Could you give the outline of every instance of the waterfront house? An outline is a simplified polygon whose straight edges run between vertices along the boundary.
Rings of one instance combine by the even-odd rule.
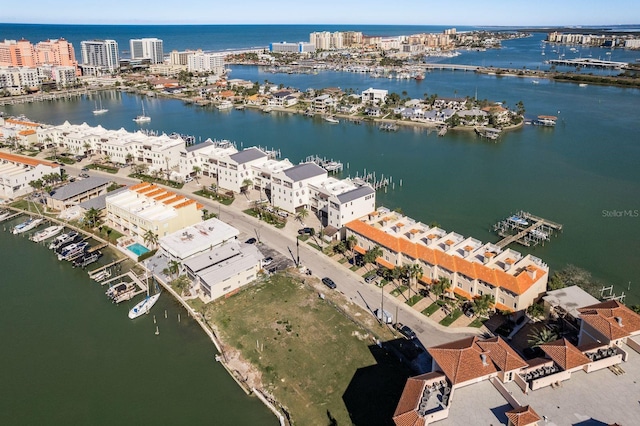
[[[29,183],[39,180],[45,175],[53,173],[60,174],[61,170],[59,165],[51,162],[13,154],[5,153],[0,153],[0,197],[10,199],[30,193],[35,189]]]
[[[325,94],[314,98],[312,104],[313,111],[320,114],[331,113],[336,107],[337,103],[336,99],[331,96],[327,94]]]
[[[438,109],[452,109],[456,111],[462,110],[466,108],[467,98],[437,98],[434,102],[433,108]]]
[[[531,255],[524,256],[510,249],[503,250],[492,244],[478,241],[452,232],[448,233],[438,228],[430,227],[398,213],[379,207],[378,210],[346,224],[346,237],[353,236],[357,239],[356,251],[363,253],[378,245],[382,250],[382,256],[376,259],[378,265],[392,269],[398,266],[416,264],[422,268],[423,275],[420,281],[427,286],[434,280],[445,278],[451,281],[451,292],[468,299],[487,294],[494,297],[496,309],[509,312],[524,310],[544,293],[548,278],[548,266],[539,259]]]
[[[264,163],[268,159],[268,155],[258,148],[253,147],[222,157],[217,160],[216,176],[217,184],[220,188],[232,191],[236,193],[241,193],[242,189],[253,185],[254,174],[254,170],[253,166]]]
[[[380,117],[382,114],[382,112],[380,108],[378,107],[367,107],[364,112],[365,112],[366,115],[370,117]]]
[[[219,158],[225,158],[230,155],[238,152],[235,146],[230,141],[224,140],[215,140],[208,139],[201,143],[184,147],[180,153],[179,168],[179,173],[182,178],[195,175],[194,167],[199,167],[202,175],[209,177],[216,177],[218,172],[217,166]]]
[[[362,103],[370,105],[381,105],[385,103],[388,95],[388,90],[378,89],[369,88],[369,89],[363,91],[361,95]]]
[[[309,184],[309,188],[311,196],[310,203],[311,212],[315,214],[320,219],[323,226],[331,226],[339,230],[343,228],[345,224],[366,214],[375,210],[375,191],[369,184],[357,185],[348,179],[340,180],[332,177],[328,177],[319,183]]]
[[[617,345],[621,343],[625,343],[640,353],[640,339],[636,338],[640,335],[640,316],[623,304],[615,300],[606,301],[577,309],[580,313],[580,324],[579,345],[589,344],[595,342],[609,345],[613,344]]]
[[[23,147],[27,148],[34,147],[38,144],[37,130],[41,128],[41,124],[23,120],[8,118],[4,122],[0,128],[0,138],[2,138],[5,143],[10,143],[16,147]]]
[[[224,296],[229,296],[236,293],[239,289],[255,280],[261,268],[263,256],[256,246],[251,244],[242,244],[235,240],[231,240],[208,251],[184,261],[183,265],[187,276],[194,284],[197,293],[201,300],[207,303]]]
[[[163,237],[191,225],[198,223],[202,220],[202,211],[203,206],[194,200],[164,189],[154,184],[144,182],[131,186],[128,190],[106,197],[106,225],[133,238],[135,242],[144,243],[144,236],[149,230],[159,237]]]
[[[215,218],[212,218],[181,229],[166,236],[159,238],[159,253],[168,259],[183,262],[201,254],[210,251],[214,248],[222,245],[228,241],[234,240],[239,236],[239,231],[235,228]]]
[[[489,114],[486,112],[477,108],[472,108],[474,109],[456,111],[458,112],[454,113],[460,118],[460,124],[467,126],[485,126],[489,124],[489,119],[488,121]]]
[[[295,212],[300,208],[311,209],[311,192],[308,186],[313,184],[318,185],[327,178],[327,171],[321,167],[313,163],[304,163],[273,173],[271,180],[271,202],[274,207],[280,208],[291,213]]]
[[[269,101],[269,105],[279,107],[289,107],[295,105],[298,101],[298,97],[294,95],[291,91],[286,90],[282,90],[277,92],[273,94]]]
[[[111,180],[103,177],[91,177],[84,179],[80,179],[54,189],[52,192],[46,195],[46,203],[47,207],[55,210],[62,211],[68,208],[79,204],[107,193],[107,187],[111,184]]]

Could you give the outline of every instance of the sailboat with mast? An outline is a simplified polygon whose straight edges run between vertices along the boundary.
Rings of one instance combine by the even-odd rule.
[[[147,294],[145,298],[134,306],[128,313],[128,317],[131,319],[135,319],[144,314],[149,312],[150,310],[155,304],[159,298],[161,293],[158,292],[152,296],[150,295],[149,276],[151,272],[147,271]]]
[[[142,102],[142,114],[133,119],[134,122],[139,123],[144,123],[149,122],[151,121],[151,117],[145,115],[144,102]]]
[[[95,109],[93,110],[93,114],[96,115],[104,114],[104,113],[108,112],[108,109],[104,108],[103,108],[101,100],[101,98],[99,98],[99,109],[96,101],[95,105]]]

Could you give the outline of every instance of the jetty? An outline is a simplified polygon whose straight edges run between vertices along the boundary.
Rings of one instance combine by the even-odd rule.
[[[482,127],[480,128],[476,128],[474,129],[477,135],[479,135],[481,138],[485,138],[491,140],[497,140],[501,134],[501,130],[499,129],[492,128],[486,127]]]
[[[549,64],[558,65],[568,66],[573,67],[596,68],[607,69],[623,69],[628,67],[629,63],[623,62],[609,61],[591,58],[579,58],[577,59],[553,59],[548,61]]]
[[[493,230],[500,236],[504,238],[495,244],[500,248],[504,248],[510,244],[515,242],[527,247],[534,246],[540,244],[544,245],[544,241],[549,241],[552,235],[562,232],[563,225],[524,211],[519,212],[504,219],[493,225]]]
[[[338,173],[342,171],[344,167],[343,163],[338,161],[334,161],[333,159],[322,158],[316,155],[311,156],[306,156],[305,162],[309,163],[313,163],[321,167],[330,173]]]

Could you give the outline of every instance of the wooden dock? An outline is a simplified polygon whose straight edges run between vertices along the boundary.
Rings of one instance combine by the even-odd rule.
[[[131,271],[125,273],[113,278],[108,279],[100,283],[101,286],[110,285],[108,286],[120,284],[123,280],[123,278],[128,278],[131,280],[129,282],[134,284],[139,289],[132,292],[128,292],[121,297],[113,300],[116,304],[126,300],[129,300],[138,295],[144,293],[148,292],[148,287],[136,274]],[[146,278],[146,274],[145,276],[142,278]]]
[[[98,274],[111,267],[124,261],[128,259],[130,259],[126,257],[123,257],[108,264],[97,268],[88,272],[90,278],[92,279]]]
[[[545,241],[549,241],[551,236],[562,231],[563,225],[521,210],[520,212],[506,219],[499,222],[493,226],[493,230],[500,236],[504,238],[495,244],[501,249],[515,242],[527,247],[534,246],[541,243],[543,246]],[[517,217],[520,220],[512,220]]]

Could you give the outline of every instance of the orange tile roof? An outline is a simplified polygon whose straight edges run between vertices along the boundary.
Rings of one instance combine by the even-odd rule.
[[[503,304],[498,302],[499,303],[495,303],[494,308],[501,311],[506,312],[511,312],[514,310],[509,307]]]
[[[611,300],[577,309],[581,314],[581,319],[586,322],[598,331],[609,340],[613,340],[635,334],[640,331],[640,315],[636,313],[618,301]],[[619,323],[616,318],[619,318]]]
[[[367,252],[366,251],[364,248],[357,245],[355,245],[354,248],[355,251],[363,255]]]
[[[171,192],[166,192],[161,195],[153,197],[155,200],[160,201],[174,196],[175,194]]]
[[[134,185],[129,188],[129,189],[133,191],[137,191],[138,189],[146,187],[150,185],[152,185],[148,182],[141,182],[139,183]]]
[[[431,285],[433,282],[433,280],[428,277],[427,277],[424,275],[417,279],[419,280],[419,281],[424,283],[428,285]]]
[[[140,193],[141,194],[149,194],[146,196],[150,196],[150,193],[154,192],[158,189],[163,189],[154,184],[151,184],[150,186],[137,189],[136,192]]]
[[[454,385],[458,384],[489,375],[498,372],[496,366],[487,355],[487,353],[484,364],[481,355],[483,353],[482,349],[476,345],[478,338],[474,336],[466,338],[435,347],[428,348],[429,353],[446,376],[449,381]]]
[[[187,199],[187,201],[185,201],[175,206],[173,206],[177,209],[178,209],[189,206],[190,205],[196,203],[196,201],[192,199]]]
[[[154,197],[160,194],[162,194],[166,192],[164,189],[160,188],[157,189],[145,195],[148,197]]]
[[[396,426],[409,426],[426,425],[425,419],[418,414],[417,410],[422,397],[425,385],[443,380],[445,378],[443,374],[438,372],[431,372],[422,375],[411,377],[407,380],[393,416],[393,420]]]
[[[519,407],[513,409],[505,413],[510,422],[515,426],[528,426],[536,423],[542,419],[528,404],[527,406]]]
[[[391,263],[380,257],[377,257],[376,259],[376,263],[389,269],[394,269],[395,267],[395,265]]]
[[[20,135],[25,136],[36,134],[36,131],[32,129],[27,129],[29,130],[23,130],[19,132]]]
[[[496,337],[490,338],[483,341],[478,341],[477,345],[481,347],[490,356],[492,360],[500,370],[505,372],[527,367],[529,365],[501,338],[497,336]]]
[[[200,210],[204,208],[204,205],[199,203],[196,203],[196,206],[197,210]]]
[[[469,293],[465,291],[458,287],[454,287],[453,290],[453,292],[464,298],[468,299],[469,300],[473,299],[473,296]]]
[[[582,353],[582,352],[569,342],[566,338],[562,338],[550,343],[539,345],[540,348],[559,366],[564,370],[567,370],[587,364],[592,361]]]
[[[173,194],[171,195],[175,195],[174,197],[163,201],[162,200],[163,204],[169,205],[167,204],[172,204],[179,201],[186,199],[186,198],[180,195]]]
[[[49,161],[36,159],[31,157],[27,157],[19,155],[7,153],[0,153],[0,160],[5,160],[10,162],[23,164],[32,166],[43,165],[55,168],[59,166],[54,163]]]
[[[23,126],[36,127],[40,127],[40,123],[36,123],[24,121],[13,119],[8,119],[4,121],[11,124],[15,124]]]
[[[477,279],[494,286],[498,286],[517,295],[523,294],[547,272],[535,266],[531,265],[527,268],[535,272],[535,279],[531,277],[525,269],[516,276],[507,273],[501,269],[487,266],[476,262],[472,262],[457,256],[450,255],[438,249],[433,249],[421,243],[417,243],[405,238],[397,237],[360,220],[356,220],[345,224],[347,228],[369,240],[387,248],[396,253],[402,253],[414,259],[420,259],[431,265],[439,266],[452,272],[458,272],[472,279]],[[496,255],[492,252],[486,252],[485,256],[490,258]],[[434,239],[438,237],[430,234],[427,239]],[[391,220],[386,216],[383,220]]]

